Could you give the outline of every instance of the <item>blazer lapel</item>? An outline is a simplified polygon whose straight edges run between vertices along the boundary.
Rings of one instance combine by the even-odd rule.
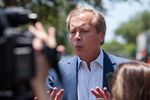
[[[109,87],[112,87],[107,85],[111,83],[108,83],[107,76],[109,73],[114,73],[114,70],[113,65],[110,59],[107,54],[107,52],[106,54],[103,50],[104,56],[103,65],[104,63],[103,72],[103,87],[107,87],[109,91],[110,92],[111,92],[111,88]]]
[[[63,100],[77,100],[77,75],[78,77],[77,72],[78,74],[77,65],[77,57],[74,57],[74,58],[67,62],[66,68],[67,66],[66,70],[68,74],[66,74],[67,76],[66,75],[64,83],[65,93],[67,94],[66,97],[67,95],[66,99]]]

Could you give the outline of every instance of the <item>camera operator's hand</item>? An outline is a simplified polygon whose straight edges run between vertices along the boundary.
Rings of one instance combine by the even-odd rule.
[[[37,22],[36,24],[35,22],[35,26],[30,26],[29,29],[35,36],[35,37],[39,39],[46,44],[48,44],[46,45],[50,48],[56,48],[57,43],[56,42],[56,29],[53,27],[49,27],[48,30],[48,35],[44,28],[41,22]]]
[[[31,80],[31,87],[32,87],[35,94],[38,98],[40,100],[48,100],[48,94],[46,93],[45,82],[49,68],[50,66],[43,52],[42,53],[42,49],[43,45],[41,40],[37,38],[34,38],[33,43],[33,47],[35,50],[35,59],[36,73],[35,77]]]
[[[31,84],[34,92],[38,99],[39,100],[48,100],[49,97],[47,93],[46,92],[45,84],[48,73],[49,68],[51,67],[48,62],[48,60],[43,52],[42,53],[45,43],[49,48],[53,49],[56,48],[57,42],[56,44],[55,28],[51,27],[48,30],[48,35],[44,29],[43,25],[39,22],[38,22],[34,25],[36,26],[30,26],[29,29],[34,35],[35,37],[33,40],[33,47],[35,50],[35,56],[36,72],[36,76],[31,80]],[[56,100],[61,100],[56,96],[59,99],[53,99]],[[62,93],[60,90],[60,94]],[[59,92],[58,93],[59,95]]]

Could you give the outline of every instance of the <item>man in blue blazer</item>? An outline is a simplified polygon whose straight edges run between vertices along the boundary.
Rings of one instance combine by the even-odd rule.
[[[57,75],[54,70],[52,70],[49,72],[48,81],[47,79],[47,84],[50,90],[51,90],[55,87],[58,87],[60,90],[62,87],[65,91],[65,92],[63,96],[63,100],[81,100],[79,99],[78,98],[78,89],[77,91],[78,87],[78,80],[79,82],[78,77],[78,56],[75,56],[71,58],[70,57],[67,61],[63,62],[65,61],[61,62],[60,60],[60,65],[59,69],[60,67],[61,77],[62,83],[60,83],[60,82]],[[128,61],[128,60],[114,56],[109,54],[105,54],[104,58],[105,57],[106,57],[104,63],[109,65],[110,66],[114,69],[116,68],[116,65],[122,62]],[[109,87],[105,85],[107,84],[107,82],[105,78],[106,83],[104,85],[104,80],[103,83],[103,87]],[[110,62],[106,61],[109,60]],[[103,77],[104,79],[104,74]],[[107,58],[108,57],[110,58]],[[105,68],[104,69],[105,71]]]
[[[110,88],[108,87],[107,78],[107,74],[110,73],[114,72],[115,69],[118,64],[123,62],[127,62],[129,60],[115,56],[111,55],[107,53],[101,49],[101,45],[104,43],[104,39],[106,31],[106,25],[105,20],[102,14],[98,11],[90,7],[77,7],[69,13],[69,14],[66,21],[67,23],[67,27],[70,34],[69,38],[72,46],[75,52],[76,56],[70,58],[66,61],[60,62],[59,64],[59,68],[61,77],[61,81],[59,81],[58,77],[55,71],[54,70],[50,70],[48,78],[47,83],[49,90],[53,90],[54,87],[59,89],[63,88],[65,92],[62,98],[64,100],[94,100],[97,98],[104,98],[104,96],[97,92],[104,87]]]
[[[50,96],[52,100],[94,100],[97,98],[103,98],[109,100],[110,96],[109,96],[107,91],[111,92],[110,84],[107,79],[107,76],[115,71],[117,65],[123,62],[125,62],[129,61],[129,60],[112,55],[105,52],[101,47],[103,45],[106,31],[106,25],[105,20],[101,12],[98,11],[93,8],[89,7],[79,7],[78,5],[78,7],[71,11],[68,16],[66,21],[67,23],[67,27],[70,34],[69,35],[70,42],[75,52],[76,56],[72,57],[67,60],[59,62],[59,70],[61,78],[61,82],[58,77],[58,76],[55,71],[56,70],[51,69],[49,72],[47,83],[48,88],[51,92]],[[49,30],[49,36],[46,35],[48,34],[40,34],[45,32],[41,23],[37,23],[34,27],[30,27],[30,31],[34,33],[37,38],[41,40],[41,42],[46,42],[46,43],[49,47],[53,48],[56,46],[55,35],[55,30]],[[61,90],[58,92],[57,94],[57,90]],[[106,88],[108,88],[108,91],[107,90]]]

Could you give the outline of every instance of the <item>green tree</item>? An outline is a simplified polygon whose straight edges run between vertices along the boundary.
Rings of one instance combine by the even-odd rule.
[[[116,35],[122,36],[125,40],[126,42],[131,43],[135,43],[136,37],[138,33],[143,32],[149,30],[150,24],[150,13],[149,11],[146,11],[139,13],[129,20],[128,22],[124,23],[121,25],[120,26],[117,30],[116,28],[115,34],[116,32]]]
[[[118,56],[119,56],[127,58],[133,58],[135,54],[133,53],[135,53],[134,49],[135,49],[135,45],[131,43],[125,44],[123,44],[119,42],[114,39],[115,40],[113,40],[109,43],[104,43],[106,44],[102,46],[102,48],[110,53],[115,55]],[[134,52],[130,52],[130,51],[134,51]]]
[[[116,36],[120,36],[123,37],[123,38],[126,42],[126,44],[122,44],[126,46],[126,48],[131,48],[129,49],[122,48],[122,52],[121,50],[120,54],[124,54],[122,53],[125,52],[126,49],[129,53],[127,54],[131,57],[135,57],[136,47],[136,38],[138,34],[138,33],[143,32],[150,30],[150,13],[149,11],[146,11],[139,13],[132,18],[127,22],[126,22],[119,26],[117,30],[116,28],[115,34],[116,32]]]

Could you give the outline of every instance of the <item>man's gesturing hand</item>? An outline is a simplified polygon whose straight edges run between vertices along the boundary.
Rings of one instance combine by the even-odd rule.
[[[53,90],[51,93],[49,91],[50,95],[50,100],[61,100],[62,97],[64,93],[64,89],[61,89],[59,92],[58,90],[55,86]]]
[[[58,90],[55,86],[53,90],[50,94],[50,92],[51,91],[47,91],[48,95],[49,93],[50,95],[49,100],[61,100],[62,97],[64,93],[64,89],[61,89],[59,92]],[[36,97],[34,97],[34,100],[38,100],[38,98]]]
[[[97,86],[95,90],[93,89],[91,89],[92,94],[97,98],[103,98],[103,100],[111,100],[110,94],[107,89],[108,88],[103,87],[105,88],[101,89],[98,87]]]

